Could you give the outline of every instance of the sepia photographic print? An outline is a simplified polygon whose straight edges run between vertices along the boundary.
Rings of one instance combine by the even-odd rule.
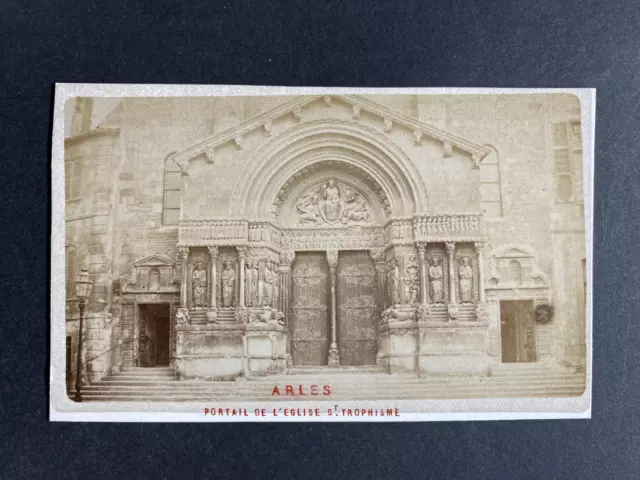
[[[51,420],[69,421],[378,421],[555,418],[589,418],[591,406],[591,316],[592,192],[595,90],[585,89],[349,89],[151,85],[100,85],[58,84],[56,88],[52,153]]]

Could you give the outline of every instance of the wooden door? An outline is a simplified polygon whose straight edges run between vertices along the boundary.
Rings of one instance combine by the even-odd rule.
[[[328,361],[330,305],[330,282],[329,269],[325,253],[321,252],[297,252],[292,272],[292,286],[291,327],[292,344],[291,352],[293,365],[327,365]]]
[[[341,365],[370,365],[376,363],[377,345],[377,313],[375,275],[375,269],[369,253],[365,251],[347,251],[340,252],[337,273],[337,311],[338,341]]]
[[[502,360],[504,363],[525,362],[535,362],[535,327],[533,311],[533,301],[500,301],[501,330]]]
[[[167,304],[166,309],[166,315],[162,315],[157,317],[155,322],[156,326],[156,352],[155,365],[160,366],[170,366],[170,330],[169,307]]]

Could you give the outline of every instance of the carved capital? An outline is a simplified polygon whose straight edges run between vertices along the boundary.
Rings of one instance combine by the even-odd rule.
[[[385,259],[385,252],[384,247],[379,247],[371,249],[370,250],[370,255],[374,262],[383,262]]]
[[[189,247],[183,246],[179,246],[178,249],[178,253],[181,259],[184,260],[188,259],[189,253]]]
[[[236,249],[240,258],[244,258],[248,256],[249,251],[248,247],[244,246],[237,246]]]
[[[286,250],[281,252],[280,257],[280,264],[282,265],[291,266],[295,258],[295,251],[293,250]]]
[[[338,264],[338,250],[336,249],[331,249],[326,251],[328,263],[329,263],[330,268],[336,268]]]
[[[447,254],[447,255],[451,256],[454,255],[455,251],[456,243],[454,242],[445,242],[445,246]]]
[[[219,252],[219,248],[216,246],[209,246],[208,249],[209,253],[212,258],[216,258],[218,256]]]
[[[426,252],[427,248],[427,243],[425,242],[417,242],[416,245],[418,254],[421,259],[425,259]]]
[[[477,255],[482,255],[485,246],[484,242],[477,242],[474,244]]]
[[[482,159],[482,158],[479,154],[475,154],[471,156],[474,163],[474,167],[475,169],[479,169],[480,163]]]

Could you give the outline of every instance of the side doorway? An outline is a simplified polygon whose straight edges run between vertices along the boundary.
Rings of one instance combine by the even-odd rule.
[[[171,350],[171,340],[170,303],[162,304],[143,304],[139,305],[140,311],[140,327],[138,355],[138,364],[143,367],[166,366],[170,366]]]
[[[501,352],[503,363],[520,363],[535,362],[535,330],[533,300],[510,300],[508,301],[500,301]]]

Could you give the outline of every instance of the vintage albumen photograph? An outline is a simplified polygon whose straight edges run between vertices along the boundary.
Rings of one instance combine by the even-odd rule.
[[[589,417],[591,392],[590,283],[594,92],[589,90],[381,90],[158,86],[57,85],[53,145],[53,186],[51,415],[53,420],[106,419],[167,421],[298,420],[371,420]]]

